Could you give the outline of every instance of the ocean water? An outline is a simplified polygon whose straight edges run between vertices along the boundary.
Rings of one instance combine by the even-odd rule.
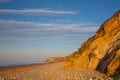
[[[0,67],[4,67],[15,66],[23,65],[34,64],[44,64],[48,62],[44,62],[40,61],[42,62],[30,61],[0,61]]]

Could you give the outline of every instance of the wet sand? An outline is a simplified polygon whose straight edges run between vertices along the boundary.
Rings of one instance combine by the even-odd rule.
[[[0,80],[112,80],[112,79],[106,76],[105,75],[98,72],[94,70],[95,71],[91,70],[84,71],[80,70],[66,70],[63,68],[64,62],[59,62],[57,63],[44,64],[32,65],[20,66],[12,67],[4,68],[0,68]]]

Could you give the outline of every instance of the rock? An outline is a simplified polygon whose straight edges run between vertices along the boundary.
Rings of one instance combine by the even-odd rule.
[[[64,61],[66,61],[65,66],[66,69],[72,69],[70,68],[74,69],[87,70],[97,70],[106,74],[109,76],[113,76],[113,77],[120,75],[120,9],[119,11],[115,13],[112,17],[103,23],[94,36],[93,36],[83,43],[79,49],[75,52],[68,56],[66,60]]]
[[[64,61],[66,57],[52,57],[50,58],[49,58],[45,61],[48,62],[59,62]]]

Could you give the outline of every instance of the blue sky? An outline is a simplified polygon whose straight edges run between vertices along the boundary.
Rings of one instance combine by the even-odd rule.
[[[75,51],[79,48],[81,44],[91,36],[95,34],[96,30],[99,28],[102,23],[110,17],[117,11],[120,9],[120,0],[68,0],[18,0],[0,0],[0,61],[5,60],[14,61],[12,60],[19,61],[38,61],[54,56],[64,56],[69,54]]]

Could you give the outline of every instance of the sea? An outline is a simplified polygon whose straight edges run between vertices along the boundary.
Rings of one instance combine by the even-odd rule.
[[[25,65],[36,64],[44,64],[48,62],[40,61],[41,62],[37,61],[0,61],[0,67],[4,67],[17,66]]]

